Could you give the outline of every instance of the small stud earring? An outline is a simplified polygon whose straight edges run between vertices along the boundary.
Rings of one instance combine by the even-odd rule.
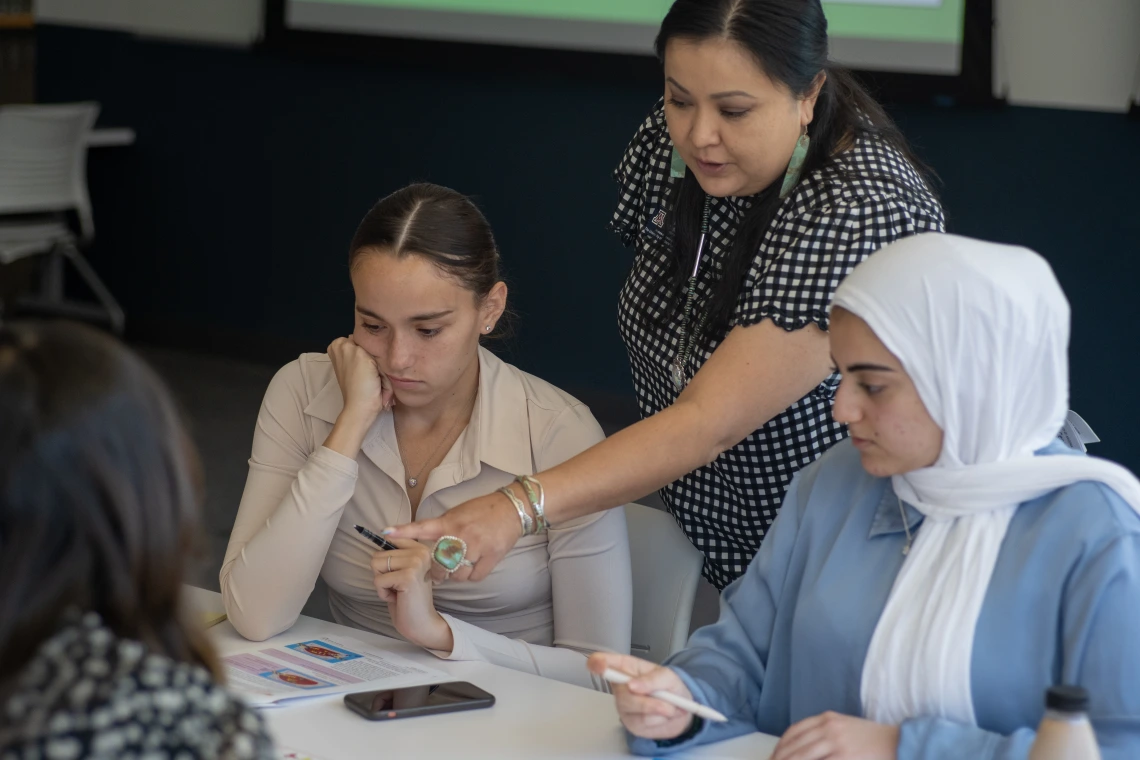
[[[485,332],[489,332],[488,333],[492,330],[492,326],[490,325],[486,325],[485,328]]]

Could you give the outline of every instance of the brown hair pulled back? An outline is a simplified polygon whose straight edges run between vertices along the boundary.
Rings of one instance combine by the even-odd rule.
[[[475,294],[478,299],[484,299],[500,279],[499,254],[489,223],[470,199],[454,190],[434,184],[418,183],[402,188],[377,202],[361,222],[350,245],[350,270],[368,253],[382,252],[401,257],[408,255],[423,256]]]

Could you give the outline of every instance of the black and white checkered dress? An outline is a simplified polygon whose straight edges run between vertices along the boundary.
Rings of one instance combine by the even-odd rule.
[[[894,148],[867,136],[822,169],[804,178],[779,208],[745,277],[731,325],[749,326],[768,318],[789,332],[814,323],[827,331],[829,302],[838,284],[860,261],[889,242],[915,233],[944,230],[943,210],[913,167]],[[721,589],[744,572],[775,516],[793,475],[846,435],[845,428],[832,420],[829,407],[839,380],[837,374],[708,465],[695,470],[662,490],[661,496],[690,539],[705,554],[705,578]],[[670,378],[670,366],[679,350],[678,316],[663,317],[672,302],[671,255],[666,231],[672,180],[669,175],[672,150],[661,101],[638,130],[614,174],[621,193],[611,226],[635,252],[635,260],[620,297],[619,323],[630,358],[634,383],[642,415],[647,417],[672,404],[679,395]],[[695,323],[728,254],[737,228],[751,198],[712,198],[710,234],[700,272],[693,313]],[[685,374],[691,379],[727,334],[706,335],[693,349]]]

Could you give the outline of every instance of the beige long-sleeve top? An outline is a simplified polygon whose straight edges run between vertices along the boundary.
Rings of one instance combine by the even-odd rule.
[[[243,636],[259,641],[286,630],[295,622],[319,575],[327,582],[334,621],[400,638],[373,586],[370,560],[377,549],[353,530],[357,523],[375,531],[413,519],[391,413],[379,416],[354,460],[322,446],[343,407],[342,395],[327,354],[305,354],[279,371],[268,387],[257,421],[247,482],[219,577],[228,617]],[[454,659],[476,659],[604,691],[605,684],[585,670],[585,655],[597,651],[629,652],[633,590],[624,513],[619,508],[561,524],[543,536],[524,537],[484,581],[443,584],[434,587],[434,603],[453,631],[454,650],[438,655]],[[525,373],[480,348],[480,383],[470,422],[440,464],[428,476],[416,517],[435,518],[453,507],[510,483],[516,474],[532,474],[565,461],[604,437],[587,407],[550,384]]]

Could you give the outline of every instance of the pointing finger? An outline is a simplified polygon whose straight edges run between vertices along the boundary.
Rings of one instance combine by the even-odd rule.
[[[387,537],[407,538],[422,541],[435,541],[446,534],[446,529],[441,520],[437,518],[424,521],[395,526],[386,529],[380,533]]]

